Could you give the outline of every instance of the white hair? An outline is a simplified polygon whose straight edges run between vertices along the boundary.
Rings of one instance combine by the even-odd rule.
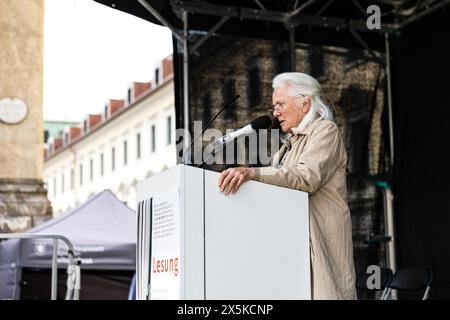
[[[318,118],[322,118],[328,120],[333,121],[333,116],[330,109],[323,101],[321,97],[321,87],[318,81],[312,77],[304,73],[294,72],[287,72],[278,75],[273,79],[273,83],[272,85],[274,89],[283,87],[287,89],[288,95],[292,97],[302,94],[311,98],[311,104],[310,109],[301,122],[298,128],[301,130]]]

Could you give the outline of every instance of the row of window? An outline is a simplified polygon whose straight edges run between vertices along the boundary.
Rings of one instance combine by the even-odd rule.
[[[151,125],[150,130],[150,152],[152,153],[156,152],[156,125]],[[173,135],[172,130],[172,117],[168,115],[167,120],[166,144],[168,145],[172,144]],[[142,155],[141,148],[142,144],[141,133],[136,133],[136,159],[140,160]],[[123,166],[128,166],[128,140],[123,140]],[[116,169],[116,147],[112,146],[110,151],[111,155],[111,170],[113,173]],[[104,153],[102,152],[99,159],[100,163],[100,176],[104,176],[105,170],[105,160]],[[90,157],[89,164],[89,180],[94,181],[94,159]],[[83,186],[84,169],[83,162],[79,166],[79,185]],[[75,186],[75,173],[74,169],[70,169],[70,189],[73,190]],[[54,177],[52,186],[53,192],[53,196],[56,197],[57,193],[57,184],[56,177]],[[64,172],[61,175],[61,194],[64,194],[65,188]]]

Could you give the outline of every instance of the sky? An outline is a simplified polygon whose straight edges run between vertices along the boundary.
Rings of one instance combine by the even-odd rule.
[[[122,99],[126,97],[128,84],[134,81],[147,82],[152,80],[155,64],[172,53],[172,42],[171,33],[169,29],[97,3],[92,0],[45,0],[44,27],[44,85],[43,106],[44,120],[81,121],[88,113],[100,113],[108,99]]]

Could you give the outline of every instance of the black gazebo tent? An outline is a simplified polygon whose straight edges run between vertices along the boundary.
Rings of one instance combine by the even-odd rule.
[[[77,207],[28,231],[31,235],[59,235],[64,236],[70,240],[74,247],[75,255],[81,258],[81,284],[80,299],[127,299],[129,287],[135,268],[136,244],[136,213],[115,197],[111,191],[105,190]],[[0,243],[0,299],[44,299],[50,296],[50,270],[52,263],[52,255],[53,249],[52,240],[40,239],[11,239]],[[65,294],[67,258],[67,248],[64,243],[60,243],[58,249],[58,298],[64,298]]]

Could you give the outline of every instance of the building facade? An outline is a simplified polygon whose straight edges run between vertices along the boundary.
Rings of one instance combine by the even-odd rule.
[[[176,165],[174,91],[172,57],[170,55],[155,67],[155,79],[147,83],[132,83],[124,100],[109,100],[101,114],[89,114],[79,126],[66,127],[62,136],[50,137],[45,153],[44,180],[48,189],[48,197],[52,204],[54,217],[84,202],[91,197],[105,189],[110,189],[121,200],[134,209],[136,205],[136,190],[137,182],[168,168]]]

